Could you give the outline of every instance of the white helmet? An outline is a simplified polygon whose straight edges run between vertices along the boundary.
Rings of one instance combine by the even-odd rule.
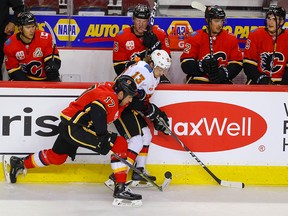
[[[153,51],[151,55],[151,58],[154,63],[154,69],[157,65],[158,66],[163,69],[166,70],[168,70],[170,68],[171,64],[171,59],[168,53],[164,50],[157,50],[157,49]]]

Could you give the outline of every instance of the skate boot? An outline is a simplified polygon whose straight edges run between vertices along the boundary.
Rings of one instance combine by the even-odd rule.
[[[109,179],[104,182],[105,186],[107,186],[110,190],[114,191],[115,186],[116,182],[116,179],[114,173],[112,173],[109,177]],[[132,190],[128,187],[130,185],[132,181],[130,180],[129,182],[128,180],[125,184],[125,188],[126,186],[128,190]]]
[[[20,158],[13,156],[12,157],[6,156],[4,154],[3,160],[5,177],[7,182],[14,183],[16,183],[17,179],[17,177],[21,172],[24,176],[25,175],[27,171],[24,167],[24,158]],[[10,165],[10,170],[8,170],[8,168]]]
[[[132,176],[132,187],[149,187],[153,186],[153,185],[137,173],[138,172],[133,171]],[[137,167],[137,169],[143,173],[144,173],[148,176],[150,180],[155,181],[156,181],[156,177],[154,176],[149,175],[144,169],[143,167]]]
[[[142,195],[133,193],[131,189],[124,183],[117,183],[115,186],[114,192],[113,194],[114,200],[112,204],[115,206],[141,206],[142,204]]]

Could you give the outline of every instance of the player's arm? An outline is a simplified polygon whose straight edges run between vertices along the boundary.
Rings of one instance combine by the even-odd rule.
[[[202,76],[205,74],[201,64],[202,62],[197,59],[197,54],[199,51],[195,42],[195,40],[193,40],[194,37],[189,36],[186,40],[185,42],[183,51],[180,57],[181,67],[183,72],[188,75],[191,76]]]
[[[270,81],[270,77],[268,77],[265,73],[261,73],[258,69],[258,60],[257,60],[259,56],[257,56],[257,43],[256,45],[257,38],[255,32],[251,32],[253,33],[250,33],[245,45],[244,54],[243,66],[244,72],[247,77],[247,79],[248,83],[253,84],[268,84]]]
[[[94,129],[96,133],[96,138],[98,141],[97,150],[100,154],[105,155],[111,150],[117,138],[117,134],[115,133],[109,133],[107,129],[107,111],[105,107],[102,103],[101,101],[96,100],[91,103],[91,108],[90,115],[91,119],[93,122]]]
[[[25,7],[22,0],[10,0],[9,3],[11,5],[12,9],[14,12],[13,16],[11,20],[12,23],[16,24],[17,22],[17,17],[19,13],[23,12]]]
[[[27,77],[25,72],[23,71],[21,66],[13,53],[12,53],[13,51],[10,46],[11,44],[9,40],[11,39],[8,39],[4,45],[5,60],[5,64],[7,72],[9,76],[10,80],[21,81],[27,81],[31,80]]]
[[[121,42],[121,39],[117,34],[114,41],[113,52],[113,66],[115,71],[118,77],[119,76],[130,64],[129,65],[130,60],[128,56],[127,57],[126,49],[124,43]]]
[[[241,50],[240,50],[238,42],[236,37],[234,36],[235,35],[231,36],[231,50],[229,56],[231,57],[228,59],[228,63],[226,67],[228,72],[228,80],[232,80],[239,74],[243,67],[243,58]]]

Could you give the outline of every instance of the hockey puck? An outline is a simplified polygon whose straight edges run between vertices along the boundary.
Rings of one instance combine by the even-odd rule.
[[[170,171],[166,171],[168,172],[165,172],[164,176],[165,174],[165,178],[170,179],[172,179],[172,173]]]

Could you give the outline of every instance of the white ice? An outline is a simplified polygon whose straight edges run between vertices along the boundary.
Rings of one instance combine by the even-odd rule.
[[[248,186],[243,189],[228,188],[219,186],[170,185],[163,193],[154,188],[141,188],[132,190],[143,195],[143,207],[118,207],[112,206],[112,192],[102,184],[79,184],[75,183],[59,184],[9,184],[2,182],[0,185],[0,216],[7,216],[22,215],[33,216],[94,216],[98,215],[103,216],[156,216],[160,215],[171,216],[244,216],[288,216],[288,187]]]

